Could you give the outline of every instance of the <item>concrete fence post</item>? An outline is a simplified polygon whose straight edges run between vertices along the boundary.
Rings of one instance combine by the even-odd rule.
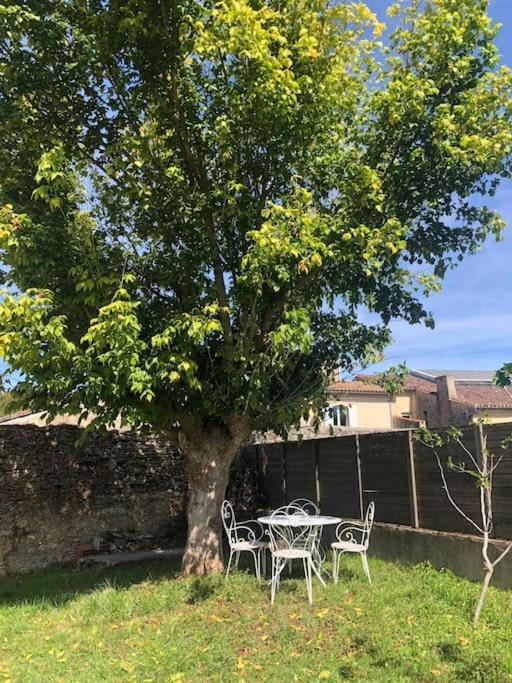
[[[365,513],[364,509],[363,488],[362,470],[361,466],[360,449],[360,445],[359,436],[357,433],[355,436],[356,455],[357,471],[358,483],[359,495],[359,499],[360,519],[363,521]]]
[[[480,423],[475,423],[473,427],[474,435],[475,449],[476,459],[479,464],[483,463],[482,462],[482,458],[484,446],[484,438],[483,425]]]
[[[282,484],[283,504],[287,504],[287,483],[286,479],[287,475],[287,442],[283,441],[281,449],[282,463]]]
[[[414,445],[414,441],[412,431],[408,430],[407,436],[408,442],[408,470],[409,490],[411,517],[411,526],[418,529],[420,525],[419,520],[419,512],[417,490]]]
[[[319,439],[315,439],[313,447],[314,449],[314,463],[315,481],[316,501],[317,505],[321,510],[321,492],[320,483],[319,460]]]

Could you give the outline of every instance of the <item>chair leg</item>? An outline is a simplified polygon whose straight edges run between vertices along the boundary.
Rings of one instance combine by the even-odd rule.
[[[367,577],[370,584],[372,583],[371,578],[368,562],[366,552],[362,552],[361,554],[361,558],[364,571]]]
[[[280,564],[279,559],[272,557],[272,569],[271,592],[271,603],[273,606],[275,599],[275,595],[277,590],[279,586],[279,582],[280,574],[286,563],[285,562]]]
[[[306,584],[309,604],[313,605],[312,588],[312,562],[310,558],[304,558],[303,561]]]
[[[280,582],[281,572],[286,566],[286,560],[280,561],[280,560],[276,558],[276,566],[278,567],[279,571],[277,571],[277,577],[276,586],[278,590],[280,586]],[[282,567],[281,569],[281,565],[282,563]]]
[[[333,569],[332,567],[333,579],[334,583],[336,584],[338,583],[339,573],[339,555],[336,549],[333,549]]]
[[[227,566],[225,579],[227,580],[230,570],[233,556],[233,552],[230,548],[230,554],[228,564]]]
[[[254,559],[256,577],[259,582],[261,578],[260,561],[260,550],[255,550],[257,551],[252,552]]]
[[[275,596],[275,588],[276,574],[275,559],[276,558],[272,557],[271,578],[271,602],[272,606],[274,604]]]
[[[321,571],[321,565],[319,562],[317,566],[316,560],[315,562],[311,556],[311,565],[314,572],[317,577],[323,586],[326,587],[326,584],[322,576]]]
[[[235,569],[239,570],[238,569],[239,562],[240,556],[240,551],[236,551],[235,556]]]

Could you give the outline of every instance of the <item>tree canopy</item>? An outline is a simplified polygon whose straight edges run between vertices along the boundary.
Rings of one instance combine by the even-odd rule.
[[[385,347],[389,340],[388,323],[394,318],[433,324],[421,297],[437,289],[445,271],[503,229],[503,220],[474,196],[493,195],[501,178],[511,175],[511,72],[500,64],[494,42],[497,29],[488,18],[485,0],[415,0],[388,8],[395,28],[383,42],[384,24],[361,2],[282,0],[30,0],[0,4],[0,244],[5,290],[0,307],[0,354],[18,375],[17,390],[25,406],[56,413],[94,411],[99,426],[120,416],[131,424],[190,433],[212,428],[232,431],[235,418],[245,428],[285,430],[321,398],[327,375],[336,367],[349,369]],[[382,322],[368,326],[359,319],[362,306],[375,313]]]

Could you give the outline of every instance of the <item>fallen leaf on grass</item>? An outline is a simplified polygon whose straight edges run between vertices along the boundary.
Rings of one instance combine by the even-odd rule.
[[[316,612],[316,616],[321,619],[325,618],[329,611],[329,608],[325,608]]]
[[[300,626],[292,624],[291,626],[290,624],[290,628],[299,633],[302,633],[306,631],[306,629],[304,626]]]

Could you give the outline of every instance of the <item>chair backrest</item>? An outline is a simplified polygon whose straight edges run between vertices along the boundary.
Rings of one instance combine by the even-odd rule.
[[[369,503],[365,516],[363,534],[362,543],[365,547],[367,549],[369,545],[370,535],[374,519],[375,505],[373,501]]]
[[[313,515],[318,515],[320,511],[318,506],[312,501],[308,499],[304,498],[297,498],[292,501],[289,505],[301,508],[306,514]]]
[[[307,524],[301,525],[300,518],[307,518],[308,516],[301,507],[289,504],[275,510],[271,515],[270,523],[268,525],[268,532],[271,551],[297,549],[297,548],[310,550],[314,543],[314,538],[315,528]],[[282,523],[283,519],[292,516],[298,519],[299,523],[295,523],[293,526]]]
[[[224,500],[221,507],[221,512],[222,522],[230,545],[237,541],[236,534],[236,519],[233,507],[228,500]]]

